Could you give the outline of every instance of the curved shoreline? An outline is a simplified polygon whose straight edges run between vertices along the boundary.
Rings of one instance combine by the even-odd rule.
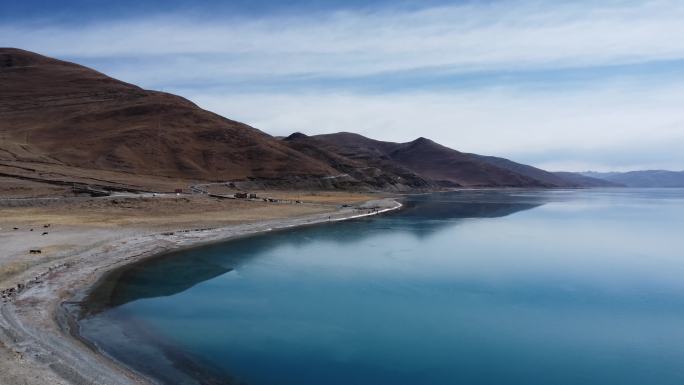
[[[271,231],[371,216],[399,209],[403,205],[392,198],[370,201],[356,207],[344,207],[334,212],[211,229],[188,230],[121,238],[113,242],[102,244],[71,257],[67,261],[51,267],[23,285],[16,296],[11,300],[0,304],[0,342],[17,355],[17,363],[41,383],[60,384],[106,384],[110,385],[151,384],[158,383],[154,379],[147,377],[109,356],[78,334],[78,327],[72,313],[65,307],[71,303],[83,301],[107,273],[127,265],[163,255],[169,252],[258,234]],[[358,215],[358,209],[369,211]]]

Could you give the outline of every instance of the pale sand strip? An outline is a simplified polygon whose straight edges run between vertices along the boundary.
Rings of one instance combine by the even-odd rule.
[[[375,215],[400,208],[401,204],[391,199],[382,199],[364,203],[362,211],[349,207],[326,213],[204,230],[181,232],[132,235],[127,233],[117,238],[78,253],[38,272],[30,279],[23,282],[21,291],[10,300],[0,302],[0,385],[29,385],[96,384],[101,385],[148,384],[153,382],[98,353],[71,336],[69,319],[62,307],[65,302],[80,301],[86,296],[88,291],[105,273],[121,266],[176,249],[251,235],[268,231]]]

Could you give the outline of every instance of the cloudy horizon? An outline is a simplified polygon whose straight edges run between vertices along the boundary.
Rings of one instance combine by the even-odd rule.
[[[179,94],[216,113],[251,125],[273,135],[287,135],[296,131],[312,134],[352,131],[380,140],[407,141],[423,136],[461,151],[500,156],[551,170],[580,171],[621,171],[641,169],[684,170],[684,110],[680,106],[684,96],[684,3],[673,1],[608,1],[599,5],[581,1],[560,5],[542,1],[376,2],[332,2],[314,7],[309,1],[296,1],[288,7],[271,1],[204,2],[203,7],[182,0],[111,3],[79,0],[54,4],[39,2],[8,3],[0,15],[0,45],[25,49],[92,67],[116,78],[148,88]]]

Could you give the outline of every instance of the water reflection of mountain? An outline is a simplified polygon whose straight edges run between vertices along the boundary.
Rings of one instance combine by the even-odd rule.
[[[494,218],[507,216],[517,212],[536,208],[544,203],[518,202],[460,202],[436,200],[428,200],[420,202],[407,202],[404,210],[399,214],[404,218],[429,219],[429,220],[446,219],[487,218]]]
[[[408,197],[404,202],[403,210],[377,218],[345,223],[338,226],[338,231],[322,231],[317,237],[324,240],[345,243],[376,235],[378,232],[389,231],[401,232],[421,238],[425,238],[433,235],[437,232],[463,223],[465,219],[484,218],[497,218],[536,208],[548,202],[548,197],[538,192],[531,193],[490,190],[464,191],[436,194],[431,194]],[[355,231],[344,231],[353,228],[359,228]]]
[[[493,202],[479,203],[451,202],[447,203],[441,202],[418,203],[415,207],[408,206],[392,225],[396,230],[405,232],[422,239],[432,236],[438,232],[463,223],[466,219],[483,218],[501,218],[519,212],[536,208],[542,204],[524,203],[513,203]]]
[[[177,257],[182,253],[175,253],[162,257],[146,261],[122,268],[109,274],[101,284],[91,293],[84,310],[88,313],[96,313],[105,308],[116,307],[138,299],[170,296],[184,291],[200,283],[222,275],[234,269],[217,264],[207,258],[187,258]]]
[[[454,193],[414,196],[407,198],[401,211],[380,217],[271,233],[249,238],[179,252],[126,267],[111,274],[89,298],[87,309],[90,314],[105,308],[119,306],[134,300],[173,295],[184,291],[200,283],[230,272],[238,266],[262,255],[277,247],[297,247],[309,244],[312,240],[338,243],[342,246],[366,238],[385,234],[389,231],[406,233],[423,238],[431,235],[440,230],[455,226],[468,218],[496,218],[539,207],[548,201],[540,194],[515,194],[497,191],[471,191]]]

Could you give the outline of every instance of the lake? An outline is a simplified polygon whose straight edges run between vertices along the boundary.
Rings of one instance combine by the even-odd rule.
[[[684,384],[684,189],[592,189],[588,190],[493,190],[453,192],[406,197],[404,210],[381,216],[276,232],[178,252],[120,269],[107,277],[86,304],[80,324],[82,336],[113,357],[139,371],[169,384],[329,385],[582,384],[657,385]]]

